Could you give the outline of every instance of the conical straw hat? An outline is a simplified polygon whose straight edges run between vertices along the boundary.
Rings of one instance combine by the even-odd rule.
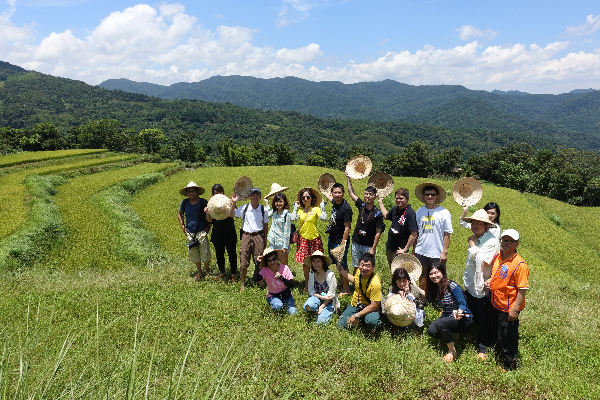
[[[281,186],[277,183],[272,183],[271,189],[270,193],[265,196],[265,198],[269,198],[269,197],[284,191],[290,188],[288,187],[283,187]]]
[[[481,221],[490,224],[491,228],[496,226],[496,224],[489,220],[489,217],[486,210],[482,209],[478,209],[471,217],[467,217],[463,218],[464,221],[470,223],[474,220]]]
[[[331,250],[331,253],[337,262],[337,263],[341,263],[343,258],[347,241],[343,240],[337,247]]]
[[[432,186],[437,188],[438,192],[437,203],[438,205],[444,202],[446,198],[446,191],[443,187],[438,184],[437,184],[430,182],[426,182],[419,185],[415,188],[415,195],[422,203],[426,203],[423,195],[423,191],[426,186]]]
[[[389,321],[396,326],[404,327],[410,325],[414,320],[416,316],[416,308],[413,302],[399,294],[394,294],[386,299],[384,305],[384,310]]]
[[[405,253],[396,255],[392,262],[391,266],[391,270],[392,276],[396,269],[400,268],[404,268],[408,273],[413,283],[418,284],[422,271],[422,267],[418,259],[414,255]]]
[[[374,186],[377,190],[377,196],[382,199],[386,197],[393,191],[394,187],[394,182],[392,176],[384,172],[377,171],[371,176],[368,181],[367,186]]]
[[[459,205],[464,206],[464,205],[469,206],[477,204],[482,197],[482,186],[475,178],[469,177],[458,179],[453,186],[452,191],[452,195],[454,199]]]
[[[234,192],[237,196],[239,201],[244,201],[248,199],[250,192],[252,188],[252,182],[250,178],[246,176],[240,176],[235,183],[234,188]]]
[[[267,266],[266,260],[265,257],[271,253],[276,252],[277,254],[277,258],[280,262],[286,252],[282,249],[273,249],[269,247],[263,251],[263,255],[261,256],[261,260],[259,266],[259,268],[263,268]]]
[[[333,186],[336,182],[335,178],[332,174],[328,173],[323,173],[320,177],[318,181],[318,187],[320,192],[327,197],[327,195],[331,190]]]
[[[222,220],[228,217],[230,213],[231,204],[231,200],[226,196],[222,194],[216,194],[210,198],[207,205],[208,213],[212,219],[217,220]]]
[[[187,194],[187,192],[186,192],[188,188],[198,188],[199,192],[199,195],[203,195],[201,194],[205,193],[205,189],[201,187],[198,186],[195,182],[191,181],[189,182],[187,186],[183,187],[179,192],[181,195],[186,196]]]
[[[346,170],[348,174],[351,179],[359,180],[365,178],[370,174],[372,167],[372,162],[367,156],[359,155],[349,160],[346,166]]]

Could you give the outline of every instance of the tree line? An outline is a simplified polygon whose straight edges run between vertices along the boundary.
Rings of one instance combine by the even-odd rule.
[[[343,170],[348,160],[358,154],[366,155],[373,161],[375,170],[383,171],[395,176],[430,177],[455,179],[462,176],[472,176],[478,179],[520,191],[542,195],[578,206],[600,206],[600,155],[595,152],[567,149],[554,151],[545,149],[539,150],[528,144],[512,144],[481,154],[465,158],[460,146],[439,150],[422,141],[414,141],[392,155],[383,155],[371,147],[354,145],[344,150],[335,146],[324,146],[304,155],[284,143],[266,144],[256,141],[251,145],[238,144],[232,137],[225,137],[214,145],[199,141],[198,135],[190,131],[168,138],[161,129],[155,128],[139,130],[126,129],[116,120],[104,119],[73,127],[63,134],[51,123],[38,123],[31,129],[6,127],[0,128],[0,154],[23,151],[53,150],[75,148],[105,148],[111,151],[150,154],[156,161],[177,160],[192,165],[253,166],[301,164]]]

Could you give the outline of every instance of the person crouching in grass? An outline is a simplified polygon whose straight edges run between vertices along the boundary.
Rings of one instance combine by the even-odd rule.
[[[309,274],[308,290],[309,296],[303,307],[308,312],[315,312],[317,315],[317,324],[324,324],[330,321],[334,313],[339,307],[339,301],[336,294],[337,286],[337,281],[334,272],[328,269],[333,261],[318,249],[312,255],[308,256],[304,259],[304,264],[309,266],[312,270]]]
[[[211,257],[207,236],[211,226],[206,217],[205,209],[208,203],[206,199],[198,197],[205,192],[205,189],[200,187],[192,181],[179,191],[180,194],[189,197],[181,202],[177,215],[181,227],[188,240],[188,252],[189,260],[196,265],[197,271],[195,278],[196,281],[205,277],[210,271],[209,265]],[[202,262],[205,267],[205,272],[202,271]]]
[[[259,266],[260,270],[260,274],[264,279],[267,285],[267,289],[266,300],[273,310],[281,310],[285,307],[291,316],[297,313],[295,302],[291,292],[293,285],[293,276],[288,266],[279,263],[284,255],[284,250],[278,249],[266,248],[261,258]]]

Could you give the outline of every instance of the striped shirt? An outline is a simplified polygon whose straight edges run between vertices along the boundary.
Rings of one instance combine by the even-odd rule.
[[[442,299],[438,298],[438,303],[442,308],[442,317],[448,317],[452,316],[454,310],[461,309],[466,316],[470,316],[472,314],[467,305],[461,288],[456,282],[452,281],[448,281],[448,286],[444,293]]]

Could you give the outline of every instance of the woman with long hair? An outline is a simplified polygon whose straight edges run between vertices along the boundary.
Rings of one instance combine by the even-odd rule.
[[[211,222],[213,227],[212,230],[211,241],[215,249],[216,260],[219,272],[214,278],[218,280],[223,278],[225,274],[225,251],[227,251],[231,272],[231,281],[236,283],[237,263],[238,258],[237,251],[237,234],[234,221],[230,216],[222,220],[213,220],[207,212],[206,215],[207,221]],[[224,187],[220,184],[216,184],[212,186],[212,196],[219,194],[224,195]]]
[[[409,299],[415,306],[416,313],[414,323],[415,326],[420,327],[424,326],[424,304],[425,292],[412,282],[408,273],[405,268],[396,268],[392,275],[392,282],[389,293],[386,299],[395,294],[399,294],[405,298]],[[385,310],[385,301],[382,304],[382,310]]]
[[[437,337],[445,341],[448,348],[448,352],[444,357],[444,361],[449,363],[453,361],[457,358],[457,354],[454,343],[459,334],[468,331],[473,324],[473,316],[466,303],[461,287],[455,282],[448,279],[445,265],[437,262],[433,262],[428,269],[426,285],[426,299],[433,302],[436,299],[438,304],[442,309],[441,317],[432,322],[428,329],[428,334],[433,337]]]
[[[317,316],[317,324],[324,324],[330,321],[334,313],[339,307],[339,301],[336,294],[337,286],[337,280],[334,272],[328,269],[332,262],[332,260],[319,251],[315,251],[312,255],[306,257],[304,261],[304,265],[309,265],[311,270],[309,277],[308,291],[309,297],[303,307],[308,312],[315,312]]]
[[[274,194],[270,208],[267,197],[264,200],[266,205],[265,207],[271,220],[271,226],[267,237],[270,248],[284,250],[284,255],[281,262],[285,265],[288,265],[289,261],[291,222],[291,214],[289,211],[289,203],[285,194],[281,192]]]

